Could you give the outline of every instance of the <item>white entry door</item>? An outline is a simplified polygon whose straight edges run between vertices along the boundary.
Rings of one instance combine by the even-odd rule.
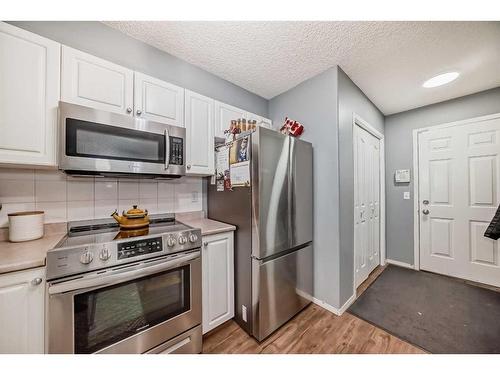
[[[493,285],[500,286],[500,269],[498,245],[496,241],[486,238],[483,235],[499,204],[500,188],[500,119],[496,118],[423,132],[419,134],[419,201],[420,239],[420,269]]]
[[[359,286],[380,263],[380,140],[368,132],[358,126],[354,126],[354,224],[355,274],[355,287]]]

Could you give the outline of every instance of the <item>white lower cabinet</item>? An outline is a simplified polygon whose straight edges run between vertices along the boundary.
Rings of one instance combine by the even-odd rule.
[[[234,317],[234,256],[233,231],[223,233],[205,236],[203,237],[202,260],[202,271],[203,275],[202,280],[203,297],[202,306],[203,311],[202,326],[203,335],[204,334]]]
[[[10,353],[33,354],[44,353],[44,325],[45,277],[45,268],[36,268],[31,270],[16,272],[0,275],[0,325],[1,329],[0,338],[0,353]]]

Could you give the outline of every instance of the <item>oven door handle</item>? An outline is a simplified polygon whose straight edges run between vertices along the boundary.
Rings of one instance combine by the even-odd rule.
[[[165,130],[165,169],[166,171],[169,167],[170,159],[170,138],[169,134],[168,129],[167,127]]]
[[[199,250],[180,257],[165,261],[164,259],[154,262],[150,262],[145,268],[143,263],[133,266],[129,269],[123,268],[106,272],[106,274],[93,274],[87,277],[60,282],[55,284],[49,285],[48,290],[50,295],[77,291],[92,288],[103,287],[149,275],[179,267],[186,265],[190,262],[200,257]]]

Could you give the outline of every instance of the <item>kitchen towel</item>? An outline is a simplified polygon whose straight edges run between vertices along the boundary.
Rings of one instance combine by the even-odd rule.
[[[484,234],[484,236],[492,239],[497,240],[500,238],[500,206],[499,206],[490,224]]]

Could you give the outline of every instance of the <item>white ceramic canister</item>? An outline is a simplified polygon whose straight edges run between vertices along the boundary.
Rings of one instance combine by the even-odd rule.
[[[43,237],[44,233],[44,211],[25,211],[23,212],[14,212],[8,214],[9,224],[9,240],[12,242],[22,242],[37,239]]]

